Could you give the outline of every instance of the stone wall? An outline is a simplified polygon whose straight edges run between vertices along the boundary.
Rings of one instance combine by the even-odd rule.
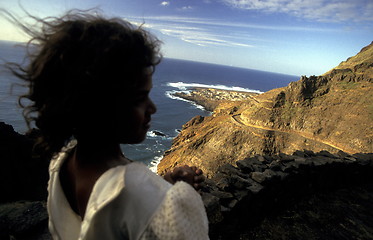
[[[228,164],[221,167],[218,172],[212,179],[208,179],[202,191],[202,196],[208,213],[210,225],[210,235],[212,239],[247,239],[244,234],[253,236],[251,230],[257,228],[265,219],[274,217],[303,200],[320,193],[329,193],[348,186],[352,189],[368,184],[372,187],[373,179],[373,154],[359,154],[349,155],[343,152],[334,154],[324,151],[317,153],[309,151],[298,151],[291,155],[282,154],[275,156],[255,156],[237,162],[237,167]],[[361,228],[373,235],[373,228],[367,227],[363,221],[357,228]],[[372,211],[363,217],[373,220]],[[367,198],[372,202],[372,195],[362,197]],[[269,236],[273,239],[281,239],[280,235],[277,237]],[[308,232],[303,232],[303,237],[307,237]],[[354,234],[358,234],[355,229],[350,230]],[[259,235],[255,235],[255,239],[260,239]],[[311,210],[316,207],[318,206],[311,206]],[[321,234],[320,238],[326,237]]]

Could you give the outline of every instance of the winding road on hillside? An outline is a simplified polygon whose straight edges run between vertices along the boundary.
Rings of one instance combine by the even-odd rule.
[[[311,137],[307,135],[304,133],[302,133],[294,131],[287,131],[276,129],[255,125],[245,122],[243,122],[241,118],[241,114],[237,114],[232,116],[233,121],[241,126],[244,126],[262,130],[271,131],[288,134],[294,134],[302,137],[306,139],[324,144],[336,149],[347,153],[352,154],[353,152],[338,146],[327,141],[325,141]]]

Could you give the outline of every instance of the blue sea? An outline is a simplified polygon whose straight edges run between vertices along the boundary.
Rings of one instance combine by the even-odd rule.
[[[263,92],[276,88],[285,86],[290,82],[299,80],[299,76],[287,75],[269,72],[204,63],[172,59],[165,58],[157,68],[153,78],[153,89],[150,95],[157,106],[158,112],[152,117],[152,125],[147,134],[147,138],[143,143],[134,145],[123,145],[122,149],[125,155],[131,159],[143,162],[154,170],[157,164],[161,159],[164,152],[171,147],[172,140],[179,132],[184,124],[193,117],[197,115],[207,116],[211,114],[202,107],[172,96],[172,92],[179,91],[186,91],[192,87],[211,87],[223,89],[234,89],[232,90]],[[0,67],[0,120],[12,125],[17,132],[24,133],[27,129],[26,125],[22,116],[22,111],[17,102],[18,96],[26,92],[25,88],[14,84],[18,83],[22,83],[4,68]],[[21,63],[24,59],[25,49],[19,46],[15,46],[16,43],[0,41],[0,60],[2,64],[4,61]],[[154,131],[163,133],[166,136],[158,136]]]

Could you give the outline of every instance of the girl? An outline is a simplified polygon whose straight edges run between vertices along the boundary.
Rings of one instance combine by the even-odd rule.
[[[27,68],[15,71],[16,75],[26,81],[29,87],[29,94],[22,96],[31,100],[31,104],[25,107],[24,114],[28,124],[34,120],[42,135],[38,142],[37,147],[42,154],[51,158],[47,205],[49,216],[49,228],[54,239],[208,239],[208,226],[206,214],[199,194],[188,184],[180,180],[186,180],[191,184],[198,184],[202,179],[200,170],[186,166],[166,175],[168,182],[154,174],[141,164],[133,162],[122,154],[119,144],[134,144],[143,141],[149,128],[152,114],[156,113],[156,108],[149,96],[152,86],[152,73],[160,60],[159,49],[159,41],[141,28],[136,28],[129,23],[118,18],[110,19],[75,11],[60,18],[36,19],[42,25],[41,32],[22,26],[33,38],[28,45],[33,47],[30,52],[30,62]]]

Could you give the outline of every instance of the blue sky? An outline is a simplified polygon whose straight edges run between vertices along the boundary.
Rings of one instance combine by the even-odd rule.
[[[162,52],[165,57],[183,59],[227,65],[295,75],[320,75],[357,53],[360,49],[373,41],[373,0],[170,0],[166,1],[150,0],[34,0],[30,1],[22,0],[0,0],[0,6],[16,14],[20,19],[27,21],[19,5],[34,15],[41,17],[50,16],[58,16],[73,8],[84,9],[99,7],[106,16],[118,16],[137,24],[145,23],[146,27],[164,42]],[[18,41],[24,41],[26,37],[9,24],[0,17],[1,28],[0,39]]]

